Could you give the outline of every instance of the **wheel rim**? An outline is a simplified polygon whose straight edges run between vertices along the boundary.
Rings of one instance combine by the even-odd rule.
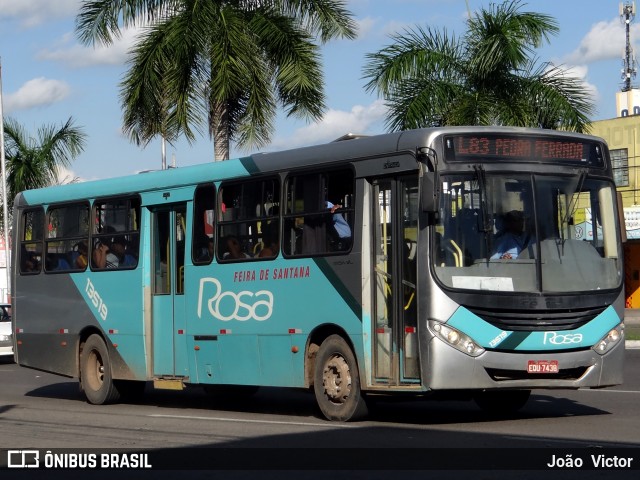
[[[88,372],[87,379],[89,386],[93,391],[97,391],[101,388],[104,381],[104,372],[105,372],[103,360],[101,356],[97,351],[94,350],[90,352],[88,359]]]
[[[341,355],[333,355],[325,364],[323,371],[323,383],[325,394],[331,402],[340,404],[345,403],[351,392],[352,384],[350,370],[347,362]]]

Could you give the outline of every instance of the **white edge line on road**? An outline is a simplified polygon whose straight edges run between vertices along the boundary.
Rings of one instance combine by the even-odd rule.
[[[576,390],[580,392],[584,392],[613,393],[622,393],[635,394],[639,394],[640,392],[640,391],[629,391],[625,390],[607,389],[590,389],[584,388],[586,389],[582,389]],[[531,392],[535,394],[535,390]]]
[[[613,446],[616,448],[637,448],[637,444],[620,443],[604,440],[582,440],[547,437],[532,437],[513,435],[505,435],[504,438],[517,440],[532,441],[537,441],[549,444],[556,444],[554,443],[562,444],[583,445],[589,448],[608,448]]]
[[[261,420],[239,419],[233,418],[211,417],[195,416],[175,415],[151,414],[150,417],[171,418],[179,419],[202,420],[219,421],[224,422],[247,423],[267,424],[284,425],[290,425],[314,427],[337,428],[354,428],[355,426],[338,423],[313,423],[297,422],[277,421]]]

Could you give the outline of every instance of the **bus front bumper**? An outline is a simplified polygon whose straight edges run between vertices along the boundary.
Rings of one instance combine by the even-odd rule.
[[[624,340],[602,355],[590,348],[577,351],[532,353],[493,351],[485,351],[477,357],[473,357],[453,348],[437,337],[433,337],[430,342],[426,361],[422,366],[423,384],[432,390],[487,389],[556,389],[597,388],[621,384],[623,379]],[[531,362],[538,364],[558,363],[557,373],[542,372],[538,373],[529,373],[528,367]]]

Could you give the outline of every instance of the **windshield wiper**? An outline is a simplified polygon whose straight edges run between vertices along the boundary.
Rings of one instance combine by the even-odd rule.
[[[567,209],[566,216],[563,220],[563,226],[566,222],[568,224],[570,220],[574,215],[578,205],[578,198],[582,190],[587,174],[586,170],[581,170],[580,174],[576,188],[571,195],[571,199]]]
[[[567,207],[566,212],[562,212],[562,205],[560,201],[559,206],[561,222],[560,227],[560,238],[562,250],[559,255],[564,256],[564,246],[565,242],[564,229],[567,224],[567,228],[576,211],[579,201],[579,196],[582,191],[587,175],[587,170],[581,170],[575,190],[570,195]],[[561,193],[558,188],[558,199]]]
[[[474,165],[474,169],[476,177],[480,191],[480,205],[482,213],[482,226],[481,231],[486,233],[491,231],[492,227],[490,219],[489,219],[487,191],[486,184],[486,174],[483,166],[479,165]]]
[[[480,204],[482,216],[482,226],[481,230],[484,234],[485,241],[487,264],[489,260],[490,245],[489,238],[489,233],[492,232],[492,227],[491,220],[489,217],[488,201],[486,183],[486,173],[482,165],[473,165],[480,191]]]

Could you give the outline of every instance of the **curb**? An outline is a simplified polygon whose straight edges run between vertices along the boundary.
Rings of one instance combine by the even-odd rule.
[[[628,349],[640,349],[640,340],[626,340],[625,343],[625,348]]]

